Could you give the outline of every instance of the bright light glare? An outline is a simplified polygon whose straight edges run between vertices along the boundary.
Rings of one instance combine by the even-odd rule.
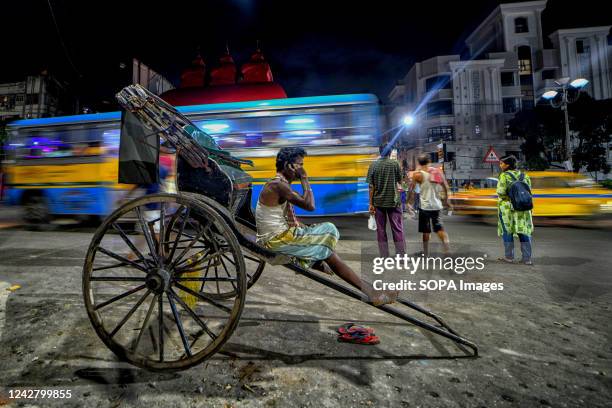
[[[587,79],[582,78],[578,78],[578,79],[573,80],[570,84],[573,88],[580,89],[586,86],[589,82]]]
[[[229,128],[229,125],[225,123],[205,123],[207,124],[202,124],[201,127],[205,130],[212,132],[220,132]]]
[[[556,97],[558,93],[557,91],[556,91],[553,90],[545,92],[542,96],[542,98],[548,100],[552,99]]]
[[[403,121],[402,121],[404,125],[409,126],[413,124],[414,122],[414,117],[411,115],[406,115],[403,119]]]
[[[312,123],[315,121],[313,119],[307,118],[295,118],[293,119],[289,119],[284,122],[287,124],[307,124]]]
[[[299,131],[294,131],[289,133],[290,135],[303,136],[311,136],[320,135],[321,133],[321,131],[315,130],[297,130]]]

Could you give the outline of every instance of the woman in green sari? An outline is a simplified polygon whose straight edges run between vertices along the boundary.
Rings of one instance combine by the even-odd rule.
[[[500,163],[500,167],[502,171],[499,176],[499,180],[497,185],[498,205],[498,236],[502,237],[504,245],[505,253],[504,257],[499,259],[505,262],[514,263],[514,236],[518,237],[521,244],[522,263],[529,265],[533,265],[532,258],[531,236],[533,231],[532,215],[530,211],[515,211],[512,207],[508,194],[508,190],[512,182],[519,179],[521,172],[516,169],[517,165],[517,158],[512,155],[501,158]],[[524,181],[531,187],[530,177],[525,174]]]

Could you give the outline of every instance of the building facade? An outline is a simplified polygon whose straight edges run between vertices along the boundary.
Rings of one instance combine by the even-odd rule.
[[[24,81],[7,83],[0,84],[0,121],[9,121],[13,120],[57,116],[55,115],[71,112],[66,112],[63,108],[62,104],[66,102],[66,93],[63,85],[52,77],[48,75],[42,74],[37,76],[27,76]]]
[[[585,90],[596,99],[611,98],[610,64],[612,49],[608,43],[610,26],[559,30],[544,38],[542,32],[541,15],[546,6],[546,0],[501,4],[467,37],[466,42],[470,57],[466,59],[456,55],[437,56],[415,64],[391,92],[389,96],[393,109],[390,115],[391,126],[397,126],[406,114],[415,115],[415,126],[405,129],[399,142],[408,148],[407,165],[414,168],[418,154],[429,152],[436,161],[438,146],[443,143],[446,153],[444,166],[448,177],[458,186],[467,181],[482,185],[498,170],[484,160],[492,148],[498,157],[509,154],[520,156],[520,141],[508,132],[508,123],[520,109],[533,109],[543,93],[555,87],[554,79],[566,76],[573,78],[583,77],[591,83]]]

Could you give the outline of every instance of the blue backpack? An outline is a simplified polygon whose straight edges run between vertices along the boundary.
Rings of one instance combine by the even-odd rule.
[[[525,181],[525,175],[521,172],[518,180],[512,172],[508,172],[512,180],[508,188],[508,196],[514,210],[517,211],[528,211],[533,209],[532,193],[529,186]]]

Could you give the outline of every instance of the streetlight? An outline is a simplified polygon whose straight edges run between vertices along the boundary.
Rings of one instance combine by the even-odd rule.
[[[415,123],[413,122],[415,121],[414,116],[410,115],[407,115],[403,117],[402,122],[405,126],[410,126]]]
[[[568,104],[576,101],[581,93],[576,92],[574,97],[569,97],[568,89],[579,91],[585,87],[590,82],[586,79],[582,78],[577,78],[570,82],[570,77],[565,77],[554,81],[559,87],[555,90],[549,90],[542,95],[542,98],[549,101],[554,108],[561,108],[564,112],[565,136],[565,157],[569,164],[571,161],[570,132],[569,127],[568,110],[567,108]]]

